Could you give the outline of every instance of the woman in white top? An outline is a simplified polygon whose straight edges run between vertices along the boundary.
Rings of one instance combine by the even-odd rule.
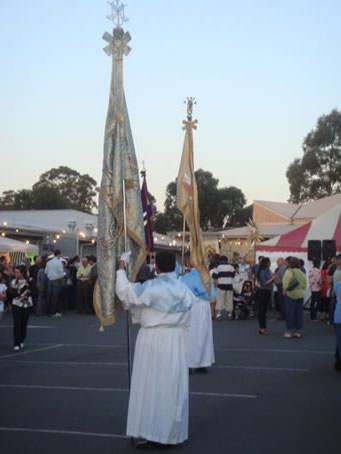
[[[323,303],[321,297],[322,283],[320,267],[320,263],[318,261],[314,261],[313,266],[310,270],[308,275],[309,281],[309,285],[311,292],[310,316],[313,321],[317,319],[317,314],[322,312],[323,307]]]

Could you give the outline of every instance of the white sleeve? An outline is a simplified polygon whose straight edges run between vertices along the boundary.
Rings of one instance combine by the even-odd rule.
[[[62,279],[64,276],[64,270],[62,262],[59,262],[58,267],[58,271],[59,279]]]
[[[141,284],[133,284],[128,281],[125,270],[118,270],[116,273],[116,289],[115,287],[116,294],[127,310],[131,306],[137,306],[141,305],[136,292]]]

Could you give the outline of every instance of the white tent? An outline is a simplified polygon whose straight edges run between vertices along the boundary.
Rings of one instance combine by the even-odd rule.
[[[257,256],[262,255],[268,255],[273,262],[279,257],[283,257],[293,255],[307,261],[308,240],[336,240],[337,251],[341,252],[341,202],[323,214],[312,221],[301,226],[288,233],[276,237],[257,245]]]
[[[11,239],[4,237],[0,237],[0,254],[19,252],[26,254],[38,255],[38,246]]]

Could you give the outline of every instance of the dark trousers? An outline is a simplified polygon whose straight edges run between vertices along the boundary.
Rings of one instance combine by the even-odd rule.
[[[334,323],[334,317],[336,302],[336,298],[335,296],[331,296],[330,298],[329,311],[329,322],[332,326]]]
[[[37,303],[36,312],[37,315],[46,315],[47,311],[47,297],[46,292],[44,289],[43,291],[39,291],[38,295],[38,299]]]
[[[259,328],[261,329],[265,329],[266,327],[266,315],[268,307],[270,302],[271,296],[271,290],[265,289],[258,289],[257,294],[258,308],[258,312]]]
[[[58,311],[60,304],[61,293],[62,289],[62,285],[60,281],[58,280],[49,280],[48,283],[48,292],[47,313],[49,315],[53,315]]]
[[[89,291],[88,298],[89,306],[89,310],[91,314],[95,314],[93,302],[93,297],[95,284],[94,283],[90,281],[89,284],[88,293]]]
[[[275,307],[276,311],[280,313],[282,318],[284,319],[285,317],[284,299],[283,292],[283,286],[279,284],[277,284],[277,290],[275,294]]]
[[[88,314],[92,313],[91,307],[90,294],[90,290],[89,288],[90,284],[88,280],[84,281],[78,281],[77,292],[77,300],[78,312],[82,313],[85,312]]]
[[[325,314],[329,313],[330,305],[332,301],[332,297],[333,296],[329,297],[322,298],[322,312],[327,313]]]
[[[335,331],[337,343],[335,358],[337,363],[341,365],[341,324],[337,323],[333,326],[335,326]]]
[[[288,332],[295,331],[299,331],[303,329],[303,299],[293,299],[287,296],[285,298],[286,327]]]
[[[77,296],[77,285],[71,284],[73,285],[68,286],[67,289],[67,296],[68,304],[67,308],[72,310],[76,308]]]
[[[13,328],[14,346],[20,346],[21,343],[23,343],[26,337],[27,327],[29,318],[31,311],[31,307],[20,307],[12,304],[13,323],[14,321]]]
[[[310,313],[310,316],[311,320],[315,320],[317,315],[317,312],[322,312],[323,307],[323,303],[320,294],[320,292],[316,291],[315,291],[311,293]]]

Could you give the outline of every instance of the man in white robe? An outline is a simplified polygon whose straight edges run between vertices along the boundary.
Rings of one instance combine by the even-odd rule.
[[[159,276],[142,284],[133,284],[128,281],[125,271],[125,261],[121,259],[117,273],[116,293],[126,309],[130,310],[133,323],[139,323],[141,327],[136,340],[128,414],[127,429],[127,436],[144,439],[136,444],[137,448],[148,449],[156,444],[171,445],[179,444],[188,439],[188,330],[190,319],[190,308],[196,299],[187,286],[180,282],[175,273],[175,256],[169,252],[161,252],[156,255],[156,270]]]
[[[186,284],[196,297],[196,301],[191,308],[191,322],[189,330],[189,344],[188,365],[190,369],[200,373],[206,373],[208,368],[215,362],[213,341],[212,322],[210,303],[216,299],[216,291],[214,285],[212,278],[211,283],[210,295],[207,291],[201,280],[198,270],[193,267],[190,272],[181,277],[181,281]]]

